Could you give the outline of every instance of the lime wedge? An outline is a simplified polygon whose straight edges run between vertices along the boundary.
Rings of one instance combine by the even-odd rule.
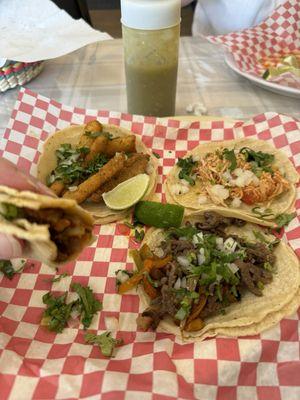
[[[128,208],[132,206],[138,202],[144,195],[148,187],[149,183],[149,176],[146,174],[139,174],[121,183],[114,188],[110,191],[103,194],[103,199],[107,207],[114,210],[123,210]]]
[[[155,227],[159,228],[178,227],[181,225],[184,213],[184,207],[178,205],[170,204],[164,204],[156,202],[146,201],[141,201],[135,206],[135,210],[134,214],[136,219],[140,222],[146,225]]]

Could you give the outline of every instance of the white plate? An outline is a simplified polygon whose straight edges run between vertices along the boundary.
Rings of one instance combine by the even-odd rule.
[[[273,92],[295,98],[300,98],[300,90],[295,88],[290,87],[271,82],[257,76],[252,75],[246,72],[240,70],[237,66],[232,54],[228,52],[225,55],[225,62],[233,71],[249,80],[256,85]]]

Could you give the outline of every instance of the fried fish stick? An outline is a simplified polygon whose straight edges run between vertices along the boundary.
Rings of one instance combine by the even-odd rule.
[[[62,193],[65,188],[64,182],[60,180],[56,180],[51,184],[50,188],[57,196],[61,196]]]
[[[116,175],[111,179],[101,186],[90,198],[90,200],[97,203],[102,201],[102,194],[111,190],[115,188],[119,184],[133,177],[146,171],[149,159],[149,155],[145,154],[135,154],[129,158],[125,161],[124,168]]]
[[[106,136],[98,136],[94,141],[91,146],[90,149],[90,151],[86,156],[84,160],[84,164],[86,165],[95,158],[96,155],[99,154],[104,153],[105,150],[107,146],[109,140],[108,139]]]
[[[132,153],[136,152],[135,142],[136,138],[134,135],[127,135],[129,136],[120,137],[113,139],[109,141],[105,150],[105,154],[109,156],[113,156],[116,152]]]
[[[102,185],[109,180],[123,168],[125,160],[125,155],[121,153],[116,155],[95,174],[91,176],[86,180],[79,185],[76,191],[67,191],[62,197],[76,200],[79,205],[88,198]]]
[[[102,124],[96,120],[93,120],[86,124],[84,131],[81,135],[78,143],[78,147],[91,147],[95,139],[95,138],[92,137],[86,134],[88,132],[93,133],[98,132],[102,132],[103,128]]]

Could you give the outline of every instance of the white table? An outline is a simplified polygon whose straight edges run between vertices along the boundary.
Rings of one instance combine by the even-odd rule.
[[[227,116],[237,119],[244,119],[266,111],[274,111],[300,117],[300,100],[278,95],[255,86],[243,78],[239,77],[225,65],[222,50],[201,38],[183,37],[181,41],[177,96],[176,115],[186,115],[186,106],[190,103],[202,102],[206,107],[210,116]],[[46,62],[43,72],[35,79],[26,85],[30,89],[63,103],[83,107],[121,111],[126,112],[126,89],[123,62],[122,39],[117,39],[87,46],[66,56]],[[0,94],[0,138],[7,123],[18,94],[18,88]]]

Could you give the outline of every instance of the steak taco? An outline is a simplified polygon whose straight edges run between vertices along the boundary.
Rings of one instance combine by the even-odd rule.
[[[294,205],[296,194],[296,184],[299,180],[299,176],[293,165],[282,151],[277,150],[265,141],[255,140],[246,138],[220,142],[212,142],[199,145],[187,154],[184,158],[180,158],[167,177],[165,187],[167,201],[185,206],[188,214],[200,210],[222,210],[235,211],[251,222],[257,222],[269,226],[275,226],[274,220],[277,215],[291,211]]]
[[[226,217],[214,212],[199,212],[187,217],[181,228],[151,229],[147,232],[141,249],[133,254],[135,263],[140,269],[133,274],[126,271],[118,271],[119,293],[123,293],[140,283],[139,292],[144,310],[137,320],[137,326],[144,330],[160,328],[161,330],[181,336],[186,339],[202,339],[218,335],[237,336],[258,333],[277,323],[282,318],[294,312],[300,304],[300,278],[299,261],[290,247],[258,226],[236,218]]]
[[[24,257],[36,259],[54,267],[70,261],[76,259],[80,252],[95,240],[92,234],[93,224],[93,218],[88,212],[79,207],[74,200],[56,198],[27,191],[20,191],[4,186],[0,186],[0,232],[6,234],[12,235],[25,241]]]
[[[136,135],[118,126],[101,124],[97,121],[92,121],[85,125],[72,126],[57,132],[50,136],[44,145],[43,152],[38,161],[38,179],[49,186],[57,196],[74,200],[94,216],[95,221],[103,224],[122,219],[127,215],[129,210],[116,211],[109,208],[105,205],[102,195],[112,190],[120,184],[140,174],[147,174],[149,178],[149,184],[143,198],[146,199],[151,197],[155,190],[158,164],[157,160]]]

